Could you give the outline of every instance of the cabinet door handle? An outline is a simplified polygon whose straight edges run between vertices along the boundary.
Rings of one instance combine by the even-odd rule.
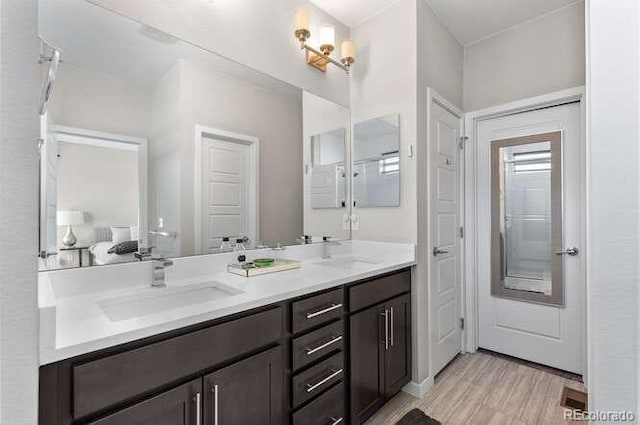
[[[343,417],[336,418],[334,417],[330,417],[330,418],[333,422],[332,421],[331,425],[337,425],[343,422]]]
[[[383,314],[382,312],[381,314],[384,318],[385,329],[384,342],[385,346],[385,350],[388,350],[389,348],[389,313],[387,309],[385,309]]]
[[[201,393],[197,392],[195,396],[196,412],[196,416],[195,414],[196,420],[196,425],[202,425],[201,414]]]
[[[311,319],[316,317],[327,313],[340,308],[344,305],[341,303],[337,304],[333,304],[330,306],[321,310],[320,310],[313,312],[307,313],[306,316],[307,319]]]
[[[340,369],[336,371],[332,371],[332,373],[326,377],[314,384],[306,384],[307,386],[306,392],[309,393],[313,392],[316,389],[332,379],[342,374],[344,369]]]
[[[394,308],[392,307],[390,307],[390,346],[393,347],[394,345]]]
[[[314,348],[305,348],[306,350],[306,355],[311,355],[330,346],[335,343],[340,342],[343,338],[342,334],[339,336],[335,337],[329,341]]]
[[[213,394],[214,398],[214,424],[212,425],[218,425],[219,423],[219,388],[217,384],[215,384],[211,390]]]

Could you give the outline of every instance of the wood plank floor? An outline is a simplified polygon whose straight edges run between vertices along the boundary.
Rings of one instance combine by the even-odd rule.
[[[584,391],[584,387],[582,383],[552,373],[501,357],[482,352],[471,354],[462,354],[439,374],[432,389],[420,400],[402,392],[393,399],[365,424],[370,425],[394,424],[405,414],[414,408],[418,408],[443,424],[488,425],[538,425],[569,424],[574,422],[564,420],[564,408],[560,407],[561,392],[564,386]]]

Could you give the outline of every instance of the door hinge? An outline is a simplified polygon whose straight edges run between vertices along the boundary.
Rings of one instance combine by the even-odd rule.
[[[461,330],[464,330],[465,328],[465,320],[464,318],[460,318],[460,326]]]
[[[464,149],[465,143],[467,139],[468,141],[468,136],[461,136],[459,139],[459,149],[462,150]]]
[[[462,227],[459,227],[459,236],[461,239],[464,238],[464,227],[460,226]]]

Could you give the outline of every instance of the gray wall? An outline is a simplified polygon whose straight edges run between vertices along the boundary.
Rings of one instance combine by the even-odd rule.
[[[38,45],[36,34],[36,2],[32,0],[11,1],[0,0],[0,235],[0,343],[0,423],[8,425],[35,425],[37,421],[38,357],[37,264],[38,213],[36,200],[38,196],[37,149],[38,130],[37,101],[39,93],[39,75],[37,67]]]
[[[464,71],[464,111],[471,111],[564,89],[584,85],[585,81],[585,46],[584,3],[580,2],[522,24],[472,44],[465,46]]]
[[[260,138],[260,156],[259,160],[260,178],[259,196],[260,241],[273,246],[278,243],[291,244],[302,234],[303,224],[302,141],[302,96],[290,97],[201,67],[184,59],[182,66],[181,95],[181,137],[179,142],[181,146],[182,240],[182,255],[190,255],[194,246],[193,206],[194,168],[194,130],[196,124]]]

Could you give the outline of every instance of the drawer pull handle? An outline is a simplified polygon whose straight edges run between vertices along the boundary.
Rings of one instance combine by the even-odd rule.
[[[305,348],[306,350],[306,355],[311,355],[328,347],[335,343],[340,342],[343,338],[342,334],[339,336],[335,337],[329,341],[323,344],[312,349],[313,348]]]
[[[330,418],[333,422],[332,421],[331,425],[337,425],[343,422],[343,417],[336,418],[334,417],[330,417]]]
[[[218,425],[219,423],[219,389],[218,384],[214,385],[212,391],[214,395],[214,425]]]
[[[331,374],[314,384],[307,384],[307,387],[306,392],[309,393],[313,392],[315,390],[332,379],[342,374],[343,373],[343,369],[338,369],[340,370],[334,371]]]
[[[307,319],[311,319],[316,317],[327,313],[340,308],[344,305],[341,303],[338,304],[332,304],[331,306],[321,310],[315,312],[307,313],[306,316]]]
[[[200,392],[197,392],[195,396],[196,410],[196,425],[202,425],[201,416],[201,396]]]

